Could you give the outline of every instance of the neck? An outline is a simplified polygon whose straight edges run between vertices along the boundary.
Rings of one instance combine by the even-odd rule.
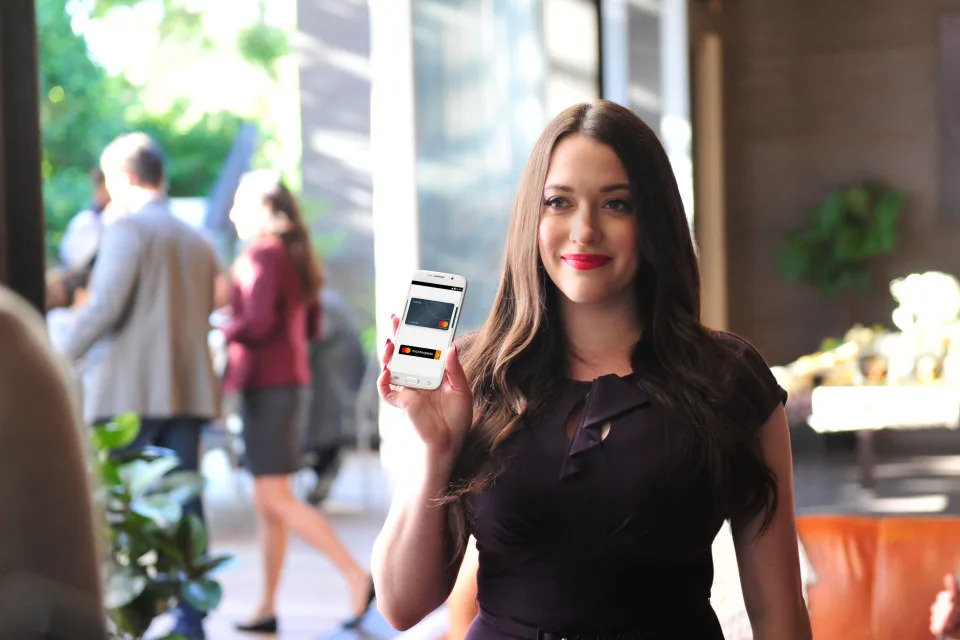
[[[561,294],[561,314],[569,351],[569,375],[578,379],[590,379],[610,373],[626,375],[632,372],[631,353],[642,332],[638,317],[636,298],[631,294],[625,294],[622,298],[595,304],[573,303]]]
[[[128,213],[132,213],[138,211],[151,201],[164,198],[165,194],[164,189],[149,187],[136,186],[131,188],[124,199],[124,207]]]

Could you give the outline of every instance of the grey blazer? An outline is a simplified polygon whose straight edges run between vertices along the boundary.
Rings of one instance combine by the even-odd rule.
[[[214,285],[218,270],[216,257],[210,244],[196,231],[173,216],[166,200],[153,200],[137,212],[121,218],[104,228],[91,279],[89,304],[79,312],[73,333],[65,340],[65,352],[76,361],[98,343],[95,381],[84,401],[84,417],[88,422],[130,411],[148,419],[181,416],[211,418],[219,415],[219,384],[214,373],[207,341],[214,300]]]

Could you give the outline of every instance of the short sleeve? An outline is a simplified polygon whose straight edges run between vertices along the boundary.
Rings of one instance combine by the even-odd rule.
[[[728,332],[715,332],[717,339],[735,353],[740,360],[752,374],[754,379],[760,386],[757,409],[762,418],[760,424],[764,424],[779,404],[785,405],[788,397],[787,391],[780,386],[767,363],[755,347],[743,338]],[[745,392],[752,387],[751,381],[738,380],[734,382],[736,388]]]

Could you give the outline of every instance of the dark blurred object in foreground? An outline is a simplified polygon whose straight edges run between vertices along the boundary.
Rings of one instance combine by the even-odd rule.
[[[0,636],[6,640],[46,640],[103,638],[105,634],[90,491],[77,411],[68,394],[65,375],[50,348],[41,319],[26,302],[0,286],[0,343],[3,355],[0,359]]]

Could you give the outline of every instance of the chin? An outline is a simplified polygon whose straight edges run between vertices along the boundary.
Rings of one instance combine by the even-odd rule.
[[[571,302],[578,304],[592,305],[610,301],[618,297],[619,293],[612,287],[608,287],[604,286],[600,287],[581,284],[572,284],[568,283],[557,287],[561,294]]]

